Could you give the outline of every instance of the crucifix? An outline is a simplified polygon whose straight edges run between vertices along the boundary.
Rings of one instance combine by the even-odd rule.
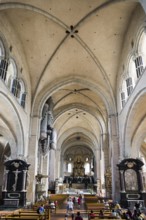
[[[13,191],[16,191],[16,189],[18,178],[18,174],[22,171],[18,171],[18,169],[15,170],[17,171],[13,171],[13,172],[15,176],[15,181],[13,185],[12,184]]]

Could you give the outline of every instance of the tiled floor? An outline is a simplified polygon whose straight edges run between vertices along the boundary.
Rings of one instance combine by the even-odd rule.
[[[65,219],[66,211],[66,205],[67,201],[65,201],[59,209],[57,209],[56,213],[51,213],[51,220],[63,220]],[[84,198],[80,207],[80,209],[77,204],[75,204],[74,209],[74,216],[76,216],[76,213],[79,211],[80,212],[82,217],[83,217],[83,220],[87,220],[88,219],[87,216],[86,210],[84,204]],[[71,220],[72,219],[71,214],[72,213],[69,213],[67,219],[67,220]]]

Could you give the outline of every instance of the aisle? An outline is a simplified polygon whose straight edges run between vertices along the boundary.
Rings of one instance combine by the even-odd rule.
[[[51,220],[63,220],[65,219],[66,211],[66,207],[67,201],[65,201],[60,208],[57,209],[56,213],[52,212],[54,213],[51,213]],[[76,216],[76,213],[79,211],[80,212],[82,217],[83,217],[83,220],[88,220],[86,211],[84,203],[84,199],[83,197],[82,202],[80,208],[78,208],[78,204],[77,203],[74,207],[74,216]],[[71,220],[72,218],[71,219],[71,214],[69,214],[67,218],[67,220]]]

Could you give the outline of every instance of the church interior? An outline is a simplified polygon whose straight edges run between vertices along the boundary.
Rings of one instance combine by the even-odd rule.
[[[0,0],[0,160],[0,205],[19,205],[23,206],[27,203],[37,202],[42,196],[47,197],[49,193],[54,194],[65,194],[82,192],[84,194],[93,194],[113,199],[124,204],[130,201],[141,200],[146,206],[146,65],[146,1],[142,0],[49,0]]]

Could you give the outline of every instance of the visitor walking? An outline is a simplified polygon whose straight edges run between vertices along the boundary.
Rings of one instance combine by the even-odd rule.
[[[67,203],[67,213],[70,212],[72,212],[74,208],[74,205],[72,199],[69,199]]]
[[[81,201],[81,197],[79,195],[78,200],[78,207],[80,210]]]

